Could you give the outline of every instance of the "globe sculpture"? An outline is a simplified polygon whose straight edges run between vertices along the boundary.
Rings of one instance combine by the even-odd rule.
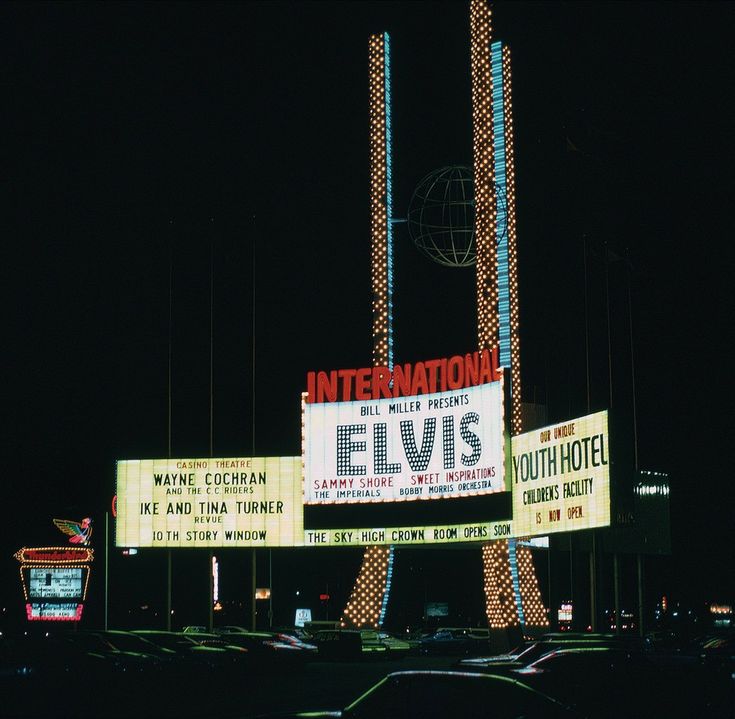
[[[449,267],[467,267],[475,265],[476,253],[474,222],[475,214],[473,176],[471,167],[455,165],[439,168],[426,175],[417,186],[410,203],[407,216],[409,233],[416,247],[425,255],[441,265]],[[500,188],[496,186],[496,193],[498,216],[504,216],[505,203]]]

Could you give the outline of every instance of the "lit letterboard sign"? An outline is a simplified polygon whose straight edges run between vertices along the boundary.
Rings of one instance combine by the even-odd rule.
[[[63,567],[51,566],[49,567],[29,567],[28,594],[31,599],[58,599],[83,600],[83,586],[84,580],[82,567]]]
[[[607,410],[512,437],[512,467],[513,523],[516,536],[530,536],[607,526],[610,524],[610,454]]]
[[[118,547],[255,547],[298,546],[303,544],[303,516],[300,457],[270,457],[266,458],[217,458],[130,460],[117,462],[117,511],[115,541]]]

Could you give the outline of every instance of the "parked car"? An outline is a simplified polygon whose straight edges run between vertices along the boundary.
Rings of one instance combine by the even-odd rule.
[[[214,633],[220,635],[227,641],[233,637],[252,638],[256,643],[263,644],[272,648],[282,648],[284,649],[293,648],[304,651],[306,656],[315,655],[317,651],[317,647],[313,644],[306,641],[295,632],[279,631],[267,631],[255,632],[247,630],[243,627],[231,625],[215,628]]]
[[[247,633],[251,631],[244,627],[235,625],[222,625],[224,626],[213,627],[212,633],[218,634],[241,633]],[[206,631],[206,629],[202,631]]]
[[[167,663],[176,660],[177,656],[176,652],[171,650],[151,641],[139,633],[117,630],[108,630],[94,633],[101,637],[117,650],[121,651],[141,653],[154,656],[165,665]]]
[[[184,671],[215,670],[221,673],[233,672],[235,675],[240,674],[243,667],[248,666],[248,657],[246,649],[223,643],[219,646],[207,646],[202,640],[206,637],[215,635],[188,634],[158,630],[135,630],[133,633],[145,641],[154,644],[169,655],[173,653],[178,669]]]
[[[652,716],[665,716],[670,719],[687,719],[693,716],[704,716],[708,719],[732,719],[732,691],[723,680],[711,682],[705,672],[661,665],[652,653],[616,647],[588,646],[556,649],[524,667],[510,670],[511,675],[575,708],[590,719],[617,719],[622,714],[628,719],[648,719]]]
[[[189,625],[184,627],[182,631],[185,633],[204,633],[208,632],[207,626],[201,625]]]
[[[278,642],[290,645],[304,652],[307,659],[316,656],[318,649],[316,645],[310,642],[308,642],[294,634],[283,632],[275,632],[275,637]]]
[[[357,660],[380,656],[386,656],[388,649],[386,645],[382,643],[376,631],[369,630],[341,629],[319,631],[315,637],[314,641],[318,649],[319,658],[327,660],[339,659],[346,660]]]
[[[270,630],[279,633],[288,634],[286,635],[292,636],[308,643],[310,642],[312,635],[303,627],[277,627]]]
[[[417,653],[419,642],[411,642],[384,631],[378,631],[378,640],[388,648],[388,659],[400,659],[410,654]]]
[[[59,647],[65,644],[71,646],[76,653],[84,653],[89,657],[103,656],[109,660],[108,666],[127,672],[135,671],[148,673],[152,670],[160,670],[162,666],[161,658],[155,650],[151,651],[146,647],[131,648],[120,643],[116,644],[105,632],[83,631],[56,636],[57,652]]]
[[[624,648],[629,650],[644,651],[648,648],[648,644],[643,640],[636,637],[599,634],[568,634],[545,634],[538,641],[525,643],[509,653],[505,654],[460,659],[454,666],[458,669],[468,671],[476,671],[494,673],[526,666],[548,654],[559,649],[598,647]]]
[[[313,640],[318,632],[326,630],[339,629],[343,628],[338,620],[312,620],[304,623],[303,629]]]
[[[735,630],[708,633],[697,637],[681,649],[680,654],[698,659],[701,665],[717,670],[729,672],[735,681]]]
[[[489,629],[444,627],[436,629],[433,633],[422,638],[420,642],[420,650],[422,654],[477,655],[482,654],[487,655],[491,653]]]
[[[154,656],[117,649],[95,634],[81,632],[58,635],[8,638],[4,636],[0,644],[0,676],[8,678],[28,678],[41,679],[66,677],[80,672],[96,678],[104,677],[121,672],[132,672],[143,671],[157,665]]]
[[[527,719],[578,719],[578,714],[558,701],[518,681],[500,677],[462,672],[440,671],[409,671],[389,674],[348,706],[340,710],[278,714],[281,719],[302,717],[316,719],[338,718],[349,719],[447,719],[451,717],[466,719],[516,719],[521,716]]]
[[[249,664],[252,668],[264,670],[275,669],[283,667],[297,668],[302,666],[316,654],[316,647],[302,642],[286,635],[269,632],[250,632],[244,631],[215,634],[190,635],[204,646],[213,647],[239,647],[248,651]]]
[[[154,688],[163,685],[160,661],[152,654],[118,649],[97,633],[80,631],[31,637],[3,638],[0,642],[0,716],[39,719],[50,717],[130,717],[139,709],[140,696],[148,696]],[[155,698],[147,702],[147,709],[155,715],[161,715]],[[79,698],[80,682],[84,687],[82,702]]]

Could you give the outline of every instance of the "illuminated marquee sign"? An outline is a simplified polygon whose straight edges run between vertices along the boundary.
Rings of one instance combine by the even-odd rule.
[[[306,378],[309,389],[303,405],[304,441],[304,504],[393,502],[463,497],[502,491],[504,487],[504,412],[502,374],[496,370],[491,353],[487,352],[395,367],[393,374],[385,367],[312,373]]]
[[[607,410],[512,437],[512,472],[513,520],[515,536],[529,536],[606,526],[610,525],[610,458]]]
[[[303,519],[300,457],[273,457],[269,458],[221,458],[130,460],[117,462],[117,498],[116,545],[120,547],[207,547],[298,546],[303,544]]]
[[[81,618],[91,570],[90,564],[93,560],[93,549],[86,547],[44,547],[42,548],[21,548],[14,556],[20,563],[20,575],[25,600],[26,616],[29,621],[79,621]]]
[[[70,599],[81,600],[83,596],[83,571],[81,567],[29,567],[28,593],[30,598],[37,599]]]
[[[16,559],[22,563],[38,563],[52,565],[76,564],[89,562],[93,561],[93,549],[85,547],[83,548],[59,547],[57,548],[22,548],[14,555]]]
[[[302,452],[304,460],[304,544],[308,546],[414,545],[482,541],[513,536],[506,456],[510,456],[510,441],[506,431],[506,399],[496,349],[411,364],[395,365],[392,371],[386,366],[308,373],[302,408]]]

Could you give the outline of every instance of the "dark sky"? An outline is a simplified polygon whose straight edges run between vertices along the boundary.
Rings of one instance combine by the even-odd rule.
[[[21,545],[54,539],[50,516],[102,516],[113,492],[115,459],[166,456],[168,441],[169,272],[172,268],[172,455],[207,456],[210,438],[210,327],[213,335],[213,454],[250,455],[262,455],[299,453],[299,398],[307,371],[371,364],[366,51],[368,34],[386,29],[392,34],[394,79],[395,214],[405,213],[414,187],[427,172],[447,164],[471,164],[467,7],[461,2],[261,3],[5,3],[2,7],[4,288],[8,290],[4,327],[5,505],[2,537],[3,577],[15,571],[10,555]],[[631,406],[627,290],[631,289],[640,467],[671,474],[674,545],[668,581],[697,599],[733,599],[732,382],[730,378],[733,250],[734,5],[725,3],[650,3],[498,2],[494,14],[495,36],[512,46],[516,140],[522,360],[525,399],[547,403],[550,422],[586,414],[584,250],[587,241],[591,410],[609,406],[603,245],[631,262],[610,267],[614,405]],[[418,253],[401,225],[396,236],[396,360],[409,361],[462,353],[475,348],[473,272],[435,267]]]

